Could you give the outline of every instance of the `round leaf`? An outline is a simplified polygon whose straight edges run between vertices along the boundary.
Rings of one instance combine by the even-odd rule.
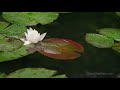
[[[100,29],[99,32],[101,34],[111,38],[117,41],[120,41],[120,29],[114,28],[102,28],[104,29]]]
[[[20,58],[24,56],[28,56],[26,55],[30,54],[27,50],[32,47],[34,46],[32,45],[26,45],[28,46],[23,46],[20,48],[10,52],[0,52],[0,62],[8,61],[13,60]]]
[[[84,50],[83,46],[78,43],[71,40],[65,39],[53,38],[49,38],[51,39],[46,39],[42,42],[38,43],[36,47],[38,52],[40,52],[42,54],[51,58],[64,60],[73,59],[77,58],[81,56],[80,54],[84,52]]]
[[[55,12],[3,12],[3,18],[9,22],[13,23],[22,24],[27,25],[25,26],[37,25],[39,23],[43,25],[48,24],[52,22],[58,18],[59,14]]]
[[[19,40],[14,39],[10,38],[6,38],[5,36],[1,35],[0,36],[0,51],[6,52],[7,51],[12,51],[17,49],[21,47],[22,47],[23,43]]]
[[[49,78],[53,76],[56,72],[57,71],[51,70],[46,69],[44,68],[24,68],[26,69],[21,69],[14,72],[8,75],[7,78]]]
[[[99,34],[95,34],[90,33],[86,34],[86,37],[85,38],[88,43],[96,47],[101,48],[108,48],[112,47],[113,43],[114,45],[114,40],[105,36]]]
[[[28,31],[27,30],[26,26],[22,25],[14,24],[10,26],[5,29],[3,29],[5,30],[1,33],[9,37],[18,38],[18,39],[24,36],[24,32]]]

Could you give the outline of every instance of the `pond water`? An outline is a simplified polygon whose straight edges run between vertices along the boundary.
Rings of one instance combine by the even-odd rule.
[[[120,55],[111,49],[100,49],[93,46],[89,44],[85,41],[85,35],[90,32],[92,33],[96,33],[96,30],[102,28],[112,27],[116,28],[120,28],[120,17],[118,17],[115,13],[109,12],[74,12],[72,13],[60,14],[59,18],[56,21],[51,24],[43,26],[39,25],[38,25],[35,27],[33,27],[42,32],[47,31],[48,33],[47,37],[45,38],[61,38],[70,39],[75,41],[83,45],[85,49],[84,55],[83,53],[82,56],[76,59],[72,60],[67,60],[65,61],[52,59],[40,54],[40,53],[37,52],[33,54],[27,56],[16,60],[5,62],[0,63],[0,72],[2,72],[8,74],[16,70],[29,67],[38,67],[50,69],[55,70],[57,70],[59,74],[63,74],[63,73],[67,75],[67,77],[72,78],[77,78],[100,77],[104,78],[113,77],[119,77],[120,69]]]

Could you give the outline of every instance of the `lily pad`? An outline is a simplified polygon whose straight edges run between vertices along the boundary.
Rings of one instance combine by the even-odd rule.
[[[6,78],[7,75],[3,73],[0,73],[0,78]]]
[[[25,45],[27,46],[23,46],[20,48],[10,52],[0,52],[0,62],[8,61],[13,60],[26,56],[30,54],[27,50],[32,47],[34,46],[32,45]]]
[[[119,16],[120,16],[120,12],[114,12]]]
[[[65,74],[61,75],[53,76],[50,78],[67,78]]]
[[[56,71],[43,68],[23,68],[25,69],[21,69],[14,72],[8,75],[7,78],[52,78],[52,77],[56,72]],[[59,77],[59,76],[58,75],[58,77]],[[63,76],[63,78],[64,78],[64,77]]]
[[[14,39],[5,37],[6,36],[0,35],[0,51],[6,52],[7,51],[12,51],[20,48],[21,46],[22,48],[23,43],[19,40]]]
[[[110,38],[109,38],[106,36],[105,36],[98,34],[97,34],[90,33],[86,34],[85,38],[88,43],[96,47],[101,48],[111,48],[114,43],[114,40]]]
[[[43,25],[51,23],[58,18],[59,14],[60,13],[54,12],[3,12],[3,15],[2,15],[4,19],[8,21],[9,22],[19,24],[23,24],[27,26],[31,26],[39,24],[39,23]]]
[[[18,39],[24,36],[24,32],[28,31],[27,30],[27,27],[23,25],[14,24],[10,26],[3,30],[2,34],[6,35],[6,36],[14,38],[18,38]]]
[[[112,47],[112,49],[119,53],[120,53],[120,43],[114,43]]]
[[[0,31],[5,28],[10,24],[6,22],[0,22]]]
[[[74,41],[66,39],[52,38],[48,39],[46,39],[43,41],[38,43],[36,46],[37,49],[36,50],[42,54],[51,58],[63,60],[75,59],[81,56],[81,55],[84,51],[84,49],[82,45]]]
[[[102,28],[104,29],[100,29],[99,32],[101,34],[111,38],[117,41],[120,41],[120,29],[114,28]]]

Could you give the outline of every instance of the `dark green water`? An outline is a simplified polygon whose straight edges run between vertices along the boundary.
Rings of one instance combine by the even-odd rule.
[[[5,62],[0,63],[0,72],[2,72],[8,74],[16,70],[29,67],[40,67],[49,69],[56,70],[60,73],[58,74],[65,74],[70,78],[77,78],[82,77],[80,78],[93,77],[116,77],[120,72],[120,55],[111,49],[99,49],[87,43],[84,38],[85,38],[85,34],[89,32],[94,33],[96,33],[96,30],[101,28],[108,27],[120,28],[120,17],[118,17],[115,13],[109,12],[78,12],[74,13],[60,14],[60,17],[53,23],[45,26],[37,25],[37,27],[34,27],[38,30],[41,30],[41,32],[47,31],[48,32],[48,36],[45,38],[61,38],[70,39],[75,41],[83,45],[85,49],[85,52],[81,57],[74,60],[70,60],[66,61],[52,59],[42,55],[36,52],[36,53],[27,56],[16,60]],[[101,75],[93,76],[95,75],[88,75],[91,73],[102,73]],[[108,73],[104,75],[102,75],[104,73]]]

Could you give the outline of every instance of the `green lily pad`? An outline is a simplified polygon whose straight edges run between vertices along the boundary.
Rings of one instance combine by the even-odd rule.
[[[6,22],[0,22],[0,31],[5,28],[10,24]]]
[[[1,35],[0,36],[0,51],[6,52],[7,51],[12,51],[17,49],[21,47],[22,47],[23,44],[22,41],[10,38],[6,38],[5,36]]]
[[[111,48],[114,43],[114,40],[105,36],[98,34],[89,33],[85,35],[87,36],[85,38],[88,43],[96,47],[101,48]]]
[[[7,78],[51,78],[56,72],[56,71],[43,68],[24,68],[26,69],[21,69],[14,72],[8,75]],[[59,76],[58,75],[58,77],[59,77]],[[62,77],[63,77],[63,76],[62,75]]]
[[[3,15],[2,15],[4,19],[8,21],[9,22],[19,24],[23,24],[27,26],[31,26],[39,24],[39,23],[43,25],[51,23],[58,18],[59,14],[60,13],[54,12],[3,12]]]
[[[119,53],[120,53],[120,43],[114,43],[112,47],[112,49]]]
[[[2,62],[16,59],[20,58],[29,54],[31,54],[26,50],[30,48],[28,47],[32,47],[34,45],[30,44],[32,45],[23,46],[23,42],[19,40],[12,38],[6,38],[6,36],[0,35],[0,62]]]
[[[7,75],[3,73],[0,73],[0,78],[6,78]]]
[[[114,28],[102,28],[104,29],[100,29],[99,32],[101,34],[111,38],[117,41],[120,41],[120,29]]]
[[[27,50],[35,45],[25,45],[27,46],[23,46],[20,48],[10,52],[0,52],[0,62],[8,61],[13,60],[26,56],[30,54]]]
[[[28,31],[27,30],[26,26],[22,25],[14,24],[10,26],[3,30],[2,34],[6,35],[6,36],[14,38],[18,38],[18,39],[23,37],[24,36],[24,32]]]
[[[63,75],[52,76],[51,78],[67,78],[65,74]]]
[[[120,16],[120,12],[114,12],[119,16]]]

